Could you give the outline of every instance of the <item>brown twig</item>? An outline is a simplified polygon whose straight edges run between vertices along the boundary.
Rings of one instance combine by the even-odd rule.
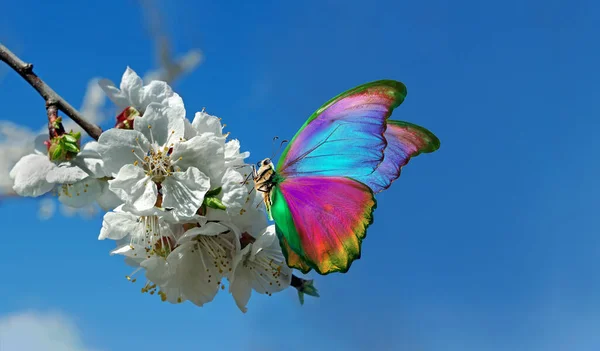
[[[29,63],[24,62],[7,48],[0,43],[0,60],[4,62],[9,66],[31,85],[45,100],[47,108],[55,107],[64,113],[80,126],[90,136],[97,141],[103,131],[100,127],[89,122],[74,108],[36,75],[33,71],[33,65]]]
[[[48,121],[48,126],[49,136],[51,139],[65,134],[65,131],[63,126],[58,119],[58,107],[54,104],[48,104],[47,102],[46,106]]]

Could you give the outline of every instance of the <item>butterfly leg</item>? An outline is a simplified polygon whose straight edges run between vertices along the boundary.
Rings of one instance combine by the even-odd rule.
[[[243,182],[239,183],[242,184],[247,184],[247,183],[250,178],[251,177],[255,178],[256,176],[256,168],[253,164],[252,167],[252,172],[249,174],[248,175]]]

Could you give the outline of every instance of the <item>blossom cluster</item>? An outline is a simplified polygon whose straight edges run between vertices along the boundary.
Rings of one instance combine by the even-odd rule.
[[[203,111],[195,113],[192,120],[188,119],[182,98],[164,81],[151,81],[146,86],[134,71],[127,67],[119,87],[107,79],[99,81],[100,86],[119,110],[115,127],[103,132],[98,141],[88,142],[81,146],[80,135],[65,132],[37,137],[35,154],[23,156],[10,172],[14,191],[21,196],[37,197],[54,193],[63,204],[77,208],[97,203],[105,212],[99,238],[114,240],[117,246],[110,254],[124,256],[125,262],[133,267],[133,271],[127,278],[135,283],[142,271],[146,277],[141,292],[158,295],[165,302],[180,303],[188,300],[199,307],[213,300],[219,290],[224,290],[226,283],[239,309],[245,313],[252,291],[270,295],[291,286],[292,271],[286,264],[273,227],[268,225],[262,200],[253,189],[250,166],[244,162],[250,153],[240,151],[240,143],[224,134],[220,119]]]

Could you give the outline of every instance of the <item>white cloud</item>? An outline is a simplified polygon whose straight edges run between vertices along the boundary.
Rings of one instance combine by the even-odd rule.
[[[5,316],[0,316],[0,350],[7,351],[92,351],[92,349],[85,346],[82,340],[80,331],[73,320],[63,314],[54,312],[43,313],[39,312],[27,311]]]

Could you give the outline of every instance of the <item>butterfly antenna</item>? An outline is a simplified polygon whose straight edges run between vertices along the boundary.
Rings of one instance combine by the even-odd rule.
[[[275,152],[275,141],[279,139],[278,135],[277,137],[276,135],[274,138],[273,136],[272,143],[272,154],[275,154],[276,150]]]
[[[288,142],[290,141],[286,140],[282,140],[278,149],[276,152],[274,151],[271,157],[272,160],[278,152],[279,153],[283,147],[283,145]]]

